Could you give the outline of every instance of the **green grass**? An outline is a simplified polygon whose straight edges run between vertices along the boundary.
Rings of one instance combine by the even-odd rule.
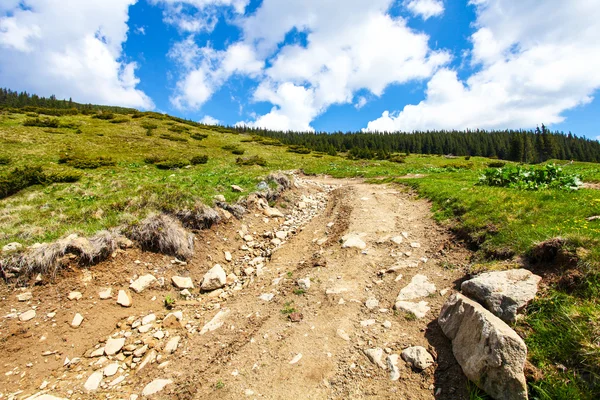
[[[336,177],[363,177],[374,183],[398,183],[412,187],[421,196],[431,200],[435,219],[452,229],[472,245],[481,268],[494,268],[494,260],[527,255],[537,243],[558,236],[565,238],[568,252],[577,256],[577,264],[569,266],[556,266],[559,275],[577,271],[577,284],[567,290],[555,279],[530,307],[526,317],[516,328],[523,332],[530,351],[530,362],[541,371],[542,378],[529,384],[532,398],[587,399],[600,397],[597,387],[599,332],[598,324],[599,310],[600,220],[588,221],[588,217],[600,214],[600,192],[592,189],[569,191],[550,189],[532,191],[477,185],[480,176],[490,163],[498,161],[480,157],[457,158],[423,155],[392,155],[392,161],[350,160],[342,154],[335,156],[291,151],[276,140],[229,132],[219,127],[196,126],[155,113],[143,113],[108,119],[80,115],[40,118],[42,126],[23,126],[36,120],[23,114],[0,112],[0,178],[5,179],[15,169],[42,167],[45,176],[79,177],[56,183],[59,179],[40,182],[31,179],[17,193],[0,200],[0,247],[15,240],[25,245],[55,240],[71,233],[90,235],[99,230],[137,222],[152,212],[191,209],[199,203],[212,205],[215,194],[223,194],[228,202],[235,202],[242,194],[231,191],[230,185],[239,185],[249,194],[271,171],[299,169],[308,174],[326,174]],[[600,165],[587,163],[563,164],[565,172],[578,174],[584,182],[600,182]],[[100,162],[95,169],[77,169],[67,163],[59,163],[62,154],[76,154],[80,159]],[[282,312],[295,312],[292,304],[286,304]],[[258,165],[245,165],[244,159],[259,161]],[[239,149],[247,156],[242,158],[232,152]],[[203,154],[211,155],[204,163],[189,162],[203,160]],[[160,162],[168,169],[156,168]]]

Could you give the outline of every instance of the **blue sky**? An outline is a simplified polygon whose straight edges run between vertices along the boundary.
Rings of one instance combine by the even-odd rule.
[[[0,4],[0,86],[88,102],[129,106],[154,110],[208,123],[239,124],[285,130],[350,131],[363,130],[380,131],[440,129],[475,129],[532,128],[544,122],[552,128],[597,138],[600,101],[595,99],[600,85],[600,13],[596,0],[546,0],[468,0],[368,0],[118,0],[3,0]]]

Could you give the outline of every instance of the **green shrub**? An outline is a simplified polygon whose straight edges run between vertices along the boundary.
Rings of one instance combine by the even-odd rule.
[[[121,118],[116,118],[111,120],[110,123],[117,124],[119,124],[129,122],[129,119],[125,117],[119,117]]]
[[[94,118],[104,120],[111,120],[115,118],[114,114],[109,112],[101,112],[94,115],[91,117]]]
[[[148,130],[153,130],[158,128],[158,125],[154,123],[147,121],[142,121],[140,124],[141,127]]]
[[[72,154],[68,153],[64,153],[60,155],[58,162],[60,164],[65,164],[78,169],[96,169],[100,167],[107,166],[113,166],[117,163],[110,157],[101,156],[95,157],[89,157],[81,155]]]
[[[202,140],[208,137],[210,135],[205,134],[195,133],[191,133],[190,136],[193,139],[198,140]]]
[[[190,162],[192,165],[205,164],[208,162],[208,156],[206,155],[198,155],[200,156],[195,156],[190,159]]]
[[[232,154],[237,155],[242,155],[246,152],[244,151],[246,150],[238,148],[233,150],[232,149]]]
[[[238,146],[234,145],[225,145],[220,148],[227,151],[232,151],[238,148]]]
[[[25,115],[28,117],[32,117],[34,118],[39,117],[39,114],[35,112],[27,112]]]
[[[173,132],[178,133],[188,132],[190,129],[189,127],[182,125],[173,125],[168,128],[168,130]]]
[[[507,166],[503,168],[490,169],[486,169],[479,180],[479,184],[483,185],[514,188],[524,190],[557,189],[572,190],[576,190],[582,183],[577,175],[567,173],[560,167],[553,164],[549,164],[540,168],[525,168],[521,166]]]
[[[449,171],[458,171],[466,169],[473,169],[475,164],[471,163],[457,163],[453,164],[445,164],[440,167]]]
[[[399,155],[393,155],[395,156],[391,156],[388,161],[396,163],[406,163],[405,156]]]
[[[301,145],[290,145],[287,151],[290,152],[300,154],[310,154],[311,152],[311,150]]]
[[[60,124],[60,122],[58,118],[38,118],[32,119],[34,118],[27,118],[23,124],[23,126],[43,127],[54,128],[58,128]]]
[[[74,182],[80,179],[81,175],[69,172],[60,172],[44,173],[41,167],[23,166],[25,167],[16,168],[7,174],[0,176],[0,199],[10,196],[30,186],[38,184],[47,184],[65,182]]]
[[[153,164],[159,169],[167,170],[170,169],[175,169],[182,168],[190,164],[187,160],[175,159],[169,159],[165,160],[159,161]]]
[[[79,129],[80,125],[79,123],[71,122],[60,122],[59,127],[62,128],[75,129]]]
[[[246,166],[257,165],[262,166],[266,166],[267,164],[266,160],[263,158],[257,155],[245,158],[238,157],[236,160],[236,165]]]
[[[11,163],[11,159],[7,156],[0,156],[0,165],[7,165]]]
[[[162,134],[159,136],[163,139],[164,139],[177,142],[186,142],[189,141],[185,138],[184,138],[173,136],[169,134]]]
[[[488,167],[491,168],[503,168],[506,164],[505,162],[499,161],[496,161],[488,163]]]
[[[144,158],[144,162],[148,164],[155,164],[166,160],[166,157],[155,155],[149,155]]]

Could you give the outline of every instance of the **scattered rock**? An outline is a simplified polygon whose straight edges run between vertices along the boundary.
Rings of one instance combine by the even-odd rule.
[[[156,320],[156,315],[153,313],[147,315],[142,318],[141,323],[143,325],[147,325],[155,322]]]
[[[389,321],[387,320],[382,324],[384,328],[389,329],[392,327],[392,323]]]
[[[374,319],[367,319],[369,320],[364,320],[360,322],[360,325],[364,327],[370,326],[375,324],[376,322],[376,320]]]
[[[79,327],[83,321],[84,317],[81,314],[77,313],[74,317],[71,323],[71,326],[75,328]]]
[[[342,329],[338,329],[336,333],[337,333],[337,336],[346,341],[350,341],[350,336]]]
[[[434,284],[430,282],[426,276],[419,274],[414,276],[409,284],[401,290],[396,300],[397,301],[404,301],[416,299],[428,296],[431,294],[436,292],[436,288]]]
[[[299,353],[288,363],[291,364],[295,364],[300,361],[301,357],[302,359],[302,355],[303,354]]]
[[[119,290],[117,300],[117,304],[118,304],[124,307],[131,307],[132,303],[132,298],[130,294],[124,290]]]
[[[310,289],[311,283],[310,278],[307,277],[307,278],[298,279],[297,282],[298,287],[302,290],[307,291]]]
[[[111,338],[106,341],[106,343],[104,349],[104,353],[109,356],[117,354],[123,347],[125,343],[126,338]]]
[[[227,309],[228,310],[220,310],[208,323],[204,325],[200,332],[201,335],[205,334],[205,333],[213,331],[219,328],[224,324],[225,320],[231,311]]]
[[[84,389],[89,392],[90,391],[95,391],[98,389],[103,378],[103,370],[99,370],[94,372],[89,376],[84,385]]]
[[[146,385],[142,391],[142,396],[146,397],[157,393],[161,391],[168,385],[173,383],[173,381],[169,379],[156,379]]]
[[[462,283],[461,289],[464,294],[484,305],[487,309],[507,323],[514,323],[518,312],[525,308],[530,301],[534,299],[538,289],[538,285],[542,278],[525,269],[513,269],[515,270],[498,271],[483,273],[472,279]]]
[[[235,274],[231,273],[227,275],[226,279],[226,283],[227,285],[231,285],[237,282],[238,282],[238,278]]]
[[[214,198],[216,201],[224,203],[226,202],[226,200],[225,196],[221,195],[215,195]]]
[[[422,370],[426,369],[434,363],[433,357],[431,355],[424,347],[420,346],[415,346],[404,349],[401,354],[403,360],[411,364],[415,369]]]
[[[232,255],[229,251],[225,251],[224,253],[225,259],[226,261],[231,262],[232,260]]]
[[[112,288],[108,288],[99,292],[99,298],[102,300],[110,299],[112,296]]]
[[[366,300],[365,305],[369,310],[373,310],[377,308],[379,306],[379,302],[376,298],[372,297],[371,297]]]
[[[431,308],[427,306],[428,302],[422,301],[418,303],[406,301],[397,301],[394,307],[395,309],[411,313],[418,319],[424,318],[426,314]]]
[[[137,293],[141,293],[141,292],[149,287],[155,282],[156,282],[156,278],[152,275],[151,274],[147,274],[142,276],[137,279],[130,285],[130,289],[131,289]]]
[[[271,301],[273,299],[274,295],[273,293],[264,293],[259,296],[260,299],[267,302]]]
[[[221,288],[226,285],[226,274],[222,267],[218,263],[204,275],[201,286],[201,289],[205,291],[209,291]]]
[[[365,349],[364,352],[365,354],[368,358],[373,364],[377,365],[383,369],[386,369],[386,365],[382,360],[384,353],[383,349],[379,348],[374,348],[370,349]]]
[[[275,237],[281,240],[285,240],[287,237],[288,233],[285,231],[278,231],[277,233],[276,231]]]
[[[237,192],[244,192],[244,189],[237,185],[231,185],[231,187],[232,191]]]
[[[403,243],[403,237],[401,236],[395,236],[390,239],[394,244],[399,245]]]
[[[82,293],[81,293],[77,291],[73,291],[69,293],[68,298],[70,300],[79,300],[83,297]]]
[[[18,301],[21,302],[23,302],[31,300],[32,298],[33,297],[31,292],[23,292],[25,293],[21,293],[16,296]]]
[[[524,367],[527,355],[527,347],[521,338],[503,321],[477,303],[460,294],[456,293],[450,297],[441,310],[438,321],[445,335],[452,340],[452,348],[455,357],[468,379],[475,383],[490,396],[496,399],[511,400],[522,400],[527,399],[527,388],[524,373]]]
[[[301,322],[303,318],[303,314],[298,312],[294,312],[288,315],[291,322],[296,322],[294,323]]]
[[[103,370],[103,372],[104,376],[109,377],[114,376],[118,371],[119,367],[119,363],[115,362],[106,366]]]
[[[173,276],[171,279],[174,286],[178,288],[179,289],[193,289],[194,287],[193,283],[192,278],[188,277]]]
[[[19,319],[21,322],[25,322],[30,320],[34,318],[36,315],[36,314],[35,310],[29,310],[25,312],[24,312],[19,315]]]
[[[352,235],[346,239],[345,240],[342,246],[342,248],[356,248],[362,250],[363,250],[367,247],[366,244],[359,236],[355,235]]]
[[[167,343],[164,348],[164,352],[168,354],[171,354],[175,352],[182,337],[178,336],[173,336]]]
[[[398,354],[391,354],[386,357],[386,362],[387,366],[390,371],[390,380],[395,381],[399,379],[400,378],[400,374],[398,366],[399,356]]]
[[[413,242],[409,245],[413,248],[419,248],[421,247],[420,243],[416,242]]]

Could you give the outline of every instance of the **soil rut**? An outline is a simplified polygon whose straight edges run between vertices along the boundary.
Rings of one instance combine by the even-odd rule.
[[[176,309],[184,311],[183,323],[188,329],[163,329],[171,336],[180,335],[182,339],[176,352],[149,365],[140,371],[123,369],[123,381],[91,393],[82,388],[91,371],[85,353],[103,338],[127,331],[127,316],[142,316],[155,311],[160,320],[166,313],[160,303],[167,289],[151,289],[134,298],[134,306],[129,310],[97,300],[97,289],[111,285],[116,292],[125,277],[149,271],[169,277],[177,272],[198,278],[217,261],[228,269],[222,250],[233,248],[241,222],[235,221],[199,235],[202,253],[186,266],[170,265],[165,257],[134,250],[93,268],[94,279],[86,286],[83,299],[77,304],[61,301],[57,294],[81,288],[79,270],[62,278],[61,282],[34,290],[34,298],[48,300],[38,303],[37,314],[42,315],[56,309],[58,321],[45,320],[36,325],[6,318],[0,324],[1,391],[6,397],[23,398],[38,392],[73,398],[130,398],[141,393],[146,384],[157,378],[173,381],[154,397],[189,399],[215,398],[308,399],[388,398],[411,399],[468,399],[465,379],[436,320],[443,303],[456,289],[470,254],[430,218],[430,204],[397,186],[367,184],[359,180],[337,180],[313,177],[293,192],[297,199],[307,193],[323,193],[328,184],[336,188],[327,195],[327,205],[273,254],[259,276],[254,276],[242,287],[224,298],[207,295],[195,301],[177,303]],[[388,354],[400,354],[403,349],[417,344],[429,349],[437,362],[425,371],[414,371],[400,359],[400,380],[391,381],[389,372],[370,362],[363,350],[380,347]],[[422,320],[393,307],[399,292],[417,274],[425,275],[436,285],[436,292],[415,302],[426,301],[430,309]],[[192,325],[200,328],[220,311],[228,312],[224,324],[214,331],[201,335]],[[274,227],[257,214],[242,222],[257,232]],[[77,331],[68,326],[73,313],[87,308],[96,318],[89,315]],[[341,242],[350,234],[360,238],[366,245],[365,249],[342,248]],[[1,311],[6,314],[19,306],[6,288]],[[65,357],[82,357],[80,365],[62,366]],[[310,278],[310,288],[304,292],[298,288],[297,279]],[[371,310],[364,304],[372,297],[379,302]],[[57,351],[49,356],[40,356],[42,351]],[[38,389],[43,380],[49,382],[44,390]],[[161,349],[158,343],[149,343],[151,348]],[[384,272],[397,265],[394,273]],[[117,375],[105,380],[110,383]]]

